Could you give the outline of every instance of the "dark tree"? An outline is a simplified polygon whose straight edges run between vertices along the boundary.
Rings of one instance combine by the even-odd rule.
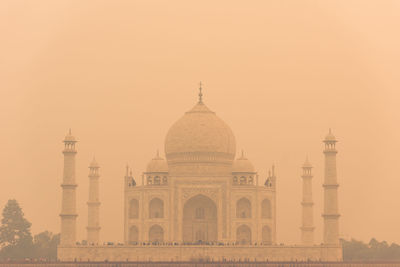
[[[59,243],[60,239],[60,235],[58,234],[54,235],[53,233],[46,231],[43,232],[38,234],[34,236],[34,257],[40,259],[52,260],[56,260],[57,258],[57,247]]]
[[[347,261],[353,261],[362,260],[373,261],[396,260],[400,260],[400,246],[394,243],[390,245],[385,241],[380,242],[373,238],[372,238],[368,244],[363,242],[352,239],[351,241],[342,240],[343,252],[343,259]]]
[[[0,258],[7,259],[20,259],[32,257],[33,249],[32,236],[30,231],[31,223],[25,219],[22,210],[16,200],[9,200],[3,210],[2,215],[3,217],[1,221],[2,225],[0,227],[0,246],[1,250],[0,254]]]

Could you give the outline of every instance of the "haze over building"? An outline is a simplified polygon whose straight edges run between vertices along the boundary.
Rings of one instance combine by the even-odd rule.
[[[60,260],[86,259],[95,260],[191,260],[195,259],[236,260],[247,258],[262,260],[288,261],[293,260],[342,260],[342,249],[339,243],[338,202],[336,168],[336,139],[330,130],[324,141],[325,147],[324,217],[324,229],[323,244],[319,245],[314,244],[313,207],[311,184],[311,165],[307,160],[303,166],[302,241],[298,246],[282,246],[278,244],[276,233],[276,198],[278,179],[273,164],[267,177],[260,177],[250,160],[246,159],[243,150],[238,158],[235,137],[229,126],[204,104],[201,85],[197,104],[172,125],[165,138],[165,160],[159,153],[149,162],[139,185],[127,165],[124,181],[124,226],[124,244],[120,246],[103,246],[99,239],[100,226],[99,221],[99,166],[95,160],[91,163],[89,176],[90,180],[88,210],[88,244],[75,244],[76,238],[75,188],[74,177],[75,169],[74,160],[76,139],[69,133],[65,139],[65,161],[63,191],[63,209],[61,217],[61,242],[58,252]]]
[[[236,135],[238,156],[242,147],[261,177],[266,177],[267,170],[274,161],[279,175],[279,193],[277,197],[277,238],[286,245],[300,242],[299,227],[301,223],[301,166],[307,153],[313,166],[314,237],[317,244],[322,242],[323,220],[320,216],[323,211],[324,158],[320,156],[322,138],[330,127],[340,139],[338,157],[340,193],[340,237],[368,242],[373,238],[390,243],[400,243],[400,220],[398,190],[400,183],[398,176],[400,137],[400,78],[398,74],[400,38],[400,1],[394,0],[280,1],[202,1],[99,1],[41,0],[32,5],[13,0],[2,0],[0,4],[1,43],[0,60],[0,112],[2,148],[0,154],[2,177],[0,183],[0,203],[3,207],[9,199],[17,199],[31,224],[33,235],[48,230],[58,234],[61,199],[60,176],[63,158],[60,152],[60,141],[70,127],[79,140],[76,158],[77,239],[86,239],[88,187],[88,166],[94,154],[101,166],[101,234],[104,241],[123,242],[123,227],[115,228],[114,223],[123,226],[123,177],[128,162],[140,186],[140,176],[159,147],[162,158],[164,138],[171,122],[193,106],[193,85],[201,78],[207,85],[206,104],[228,123]]]

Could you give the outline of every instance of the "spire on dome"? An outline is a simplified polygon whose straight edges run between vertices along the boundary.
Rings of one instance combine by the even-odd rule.
[[[307,154],[306,159],[302,167],[303,168],[312,168],[312,166],[310,162],[309,161],[308,156]]]
[[[146,172],[151,173],[158,173],[163,172],[167,173],[168,171],[168,166],[166,160],[159,155],[159,151],[158,149],[156,155],[148,164],[146,170]]]
[[[71,142],[76,142],[76,140],[74,136],[72,134],[71,128],[69,128],[68,134],[66,136],[64,142],[66,141]]]
[[[69,128],[69,130],[63,141],[64,143],[64,152],[71,152],[76,153],[75,147],[75,143],[78,141],[76,139],[72,134],[71,128]]]
[[[89,167],[90,168],[99,168],[99,166],[95,158],[95,156],[93,156],[93,159]]]
[[[153,160],[161,160],[164,159],[160,156],[159,149],[157,149],[155,157],[154,156]]]
[[[326,136],[324,142],[337,142],[336,138],[335,137],[332,132],[331,128],[329,128],[329,132]]]
[[[199,98],[199,102],[197,103],[203,103],[202,100],[202,95],[203,97],[202,90],[202,84],[200,81],[199,86],[199,95],[198,93]]]

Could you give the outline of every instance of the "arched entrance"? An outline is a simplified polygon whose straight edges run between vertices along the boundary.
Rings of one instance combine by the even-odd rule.
[[[149,204],[149,218],[163,218],[164,216],[164,204],[162,200],[158,198],[155,198],[151,200]]]
[[[241,199],[237,201],[236,208],[236,217],[239,218],[251,218],[251,202],[246,198],[241,198]]]
[[[272,243],[272,237],[271,230],[266,224],[262,229],[262,240],[263,244],[267,245],[271,245]]]
[[[241,226],[237,228],[236,238],[236,242],[240,244],[245,245],[251,244],[251,229],[246,225],[241,225]]]
[[[164,232],[161,226],[157,225],[153,225],[149,230],[149,241],[152,242],[163,242],[164,238]]]
[[[197,195],[188,200],[184,205],[183,212],[183,230],[182,228],[183,240],[185,242],[210,242],[218,240],[217,227],[217,208],[214,202],[209,198],[203,195]]]

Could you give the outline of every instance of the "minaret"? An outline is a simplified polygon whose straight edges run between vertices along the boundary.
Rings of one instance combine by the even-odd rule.
[[[88,244],[99,244],[99,236],[101,227],[99,221],[99,209],[100,205],[99,198],[99,166],[94,158],[89,167],[89,199],[87,203],[88,207],[88,217],[87,236],[87,240]]]
[[[303,181],[303,187],[302,185],[303,193],[303,198],[301,203],[302,207],[302,216],[301,237],[301,243],[304,245],[314,245],[314,237],[313,214],[313,204],[314,206],[312,195],[312,166],[309,162],[308,157],[302,167],[303,171],[302,177]]]
[[[325,145],[324,153],[325,155],[325,175],[323,187],[324,189],[324,212],[322,215],[324,219],[324,234],[323,243],[326,245],[339,245],[339,219],[340,215],[338,211],[338,188],[336,168],[336,157],[337,151],[335,147],[337,141],[335,137],[330,130],[324,141]]]
[[[70,129],[69,132],[66,136],[64,141],[64,148],[63,152],[64,156],[64,160],[63,181],[61,185],[62,189],[62,207],[60,216],[61,218],[61,229],[60,246],[71,246],[75,245],[76,239],[76,220],[77,216],[76,209],[76,189],[77,185],[75,179],[75,156],[77,152],[75,148],[76,139],[72,135]]]

